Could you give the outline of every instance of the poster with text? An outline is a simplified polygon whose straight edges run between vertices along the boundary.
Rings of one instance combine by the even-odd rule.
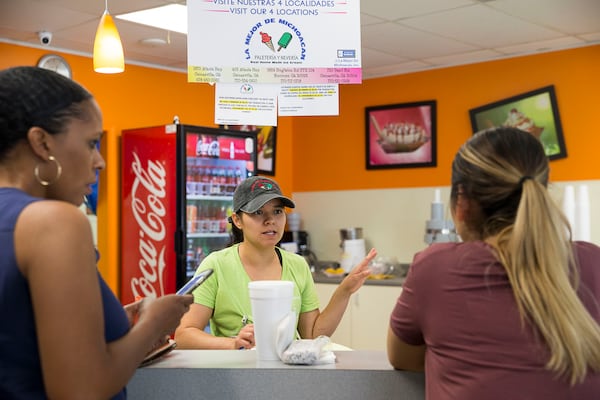
[[[362,82],[361,61],[360,4],[358,0],[340,2],[326,0],[187,0],[188,20],[188,81],[208,83],[267,83],[290,84],[353,84]]]
[[[215,95],[215,123],[221,125],[264,125],[277,126],[277,94],[279,90],[279,85],[261,84],[226,84],[221,83],[216,84]]]
[[[339,89],[337,84],[331,84],[329,85],[281,85],[278,97],[278,116],[335,116],[339,115]]]

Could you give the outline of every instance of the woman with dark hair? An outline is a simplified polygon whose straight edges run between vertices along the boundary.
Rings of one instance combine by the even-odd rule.
[[[350,296],[360,288],[370,273],[368,264],[376,255],[375,250],[371,250],[364,260],[355,267],[338,286],[327,306],[321,311],[310,269],[305,259],[299,255],[281,249],[276,246],[282,239],[286,222],[285,207],[295,208],[294,202],[283,195],[277,183],[269,178],[255,176],[244,180],[235,190],[233,200],[234,213],[231,217],[235,244],[224,249],[210,253],[199,266],[197,273],[209,268],[214,270],[213,276],[194,292],[195,301],[175,332],[175,338],[180,348],[230,349],[251,348],[255,347],[254,330],[248,288],[249,281],[264,280],[284,280],[294,282],[294,296],[299,300],[295,307],[300,311],[296,329],[303,339],[313,339],[320,335],[331,336],[337,327],[346,309]],[[210,322],[211,335],[202,329]]]
[[[102,135],[102,115],[92,95],[75,82],[51,71],[32,67],[17,67],[0,71],[0,317],[0,399],[126,399],[125,386],[149,351],[173,331],[192,300],[192,296],[169,295],[155,300],[144,300],[123,308],[98,272],[91,228],[86,216],[78,209],[96,181],[96,172],[104,168],[105,163],[96,146]]]
[[[548,192],[549,164],[540,141],[530,134],[515,128],[502,127],[480,132],[467,141],[458,152],[452,165],[451,208],[454,221],[463,243],[434,244],[415,256],[396,306],[392,313],[388,335],[388,358],[396,369],[425,370],[427,399],[493,400],[497,399],[592,400],[600,397],[600,248],[588,242],[573,242],[567,220]]]

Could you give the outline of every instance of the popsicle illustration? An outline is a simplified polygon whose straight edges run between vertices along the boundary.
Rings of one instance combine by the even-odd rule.
[[[275,51],[274,48],[274,46],[272,42],[272,38],[268,33],[264,32],[260,32],[262,43],[263,43],[267,46],[273,51]]]
[[[277,51],[280,51],[282,47],[283,48],[287,48],[292,38],[292,34],[288,32],[284,32],[281,36],[278,42],[279,47]]]

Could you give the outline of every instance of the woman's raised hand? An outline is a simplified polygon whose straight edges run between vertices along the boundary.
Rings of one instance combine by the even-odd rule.
[[[360,263],[356,265],[340,284],[341,287],[346,290],[351,294],[357,291],[363,284],[367,278],[371,273],[369,266],[370,262],[378,255],[376,249],[372,248],[366,256]]]

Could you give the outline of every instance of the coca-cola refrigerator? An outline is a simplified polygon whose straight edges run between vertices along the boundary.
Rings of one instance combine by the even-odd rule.
[[[226,247],[230,242],[230,224],[226,221],[232,212],[232,198],[235,187],[243,180],[255,174],[256,158],[256,133],[181,124],[175,124],[124,130],[121,139],[121,277],[120,293],[121,301],[125,304],[141,297],[155,297],[174,292],[189,280],[204,257],[212,251]]]

